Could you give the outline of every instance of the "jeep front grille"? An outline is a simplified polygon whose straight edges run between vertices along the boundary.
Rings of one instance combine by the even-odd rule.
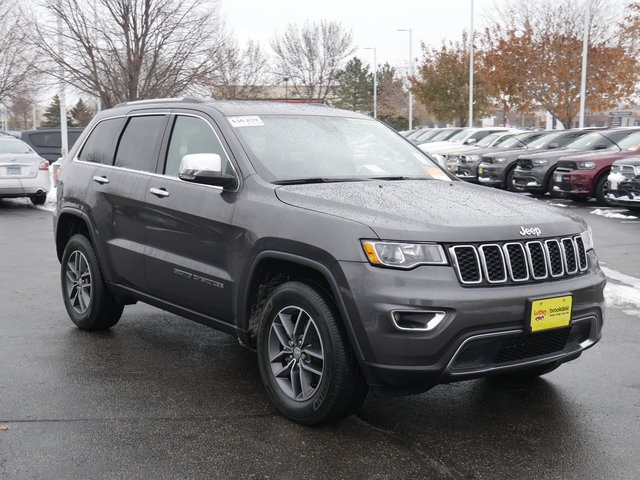
[[[484,244],[455,245],[448,248],[454,267],[461,283],[465,285],[488,285],[542,281],[550,278],[556,279],[578,274],[587,270],[588,266],[587,257],[582,238],[578,236],[541,240]]]

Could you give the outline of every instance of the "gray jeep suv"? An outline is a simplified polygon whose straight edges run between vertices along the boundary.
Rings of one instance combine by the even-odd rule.
[[[577,357],[601,338],[604,277],[599,268],[587,224],[539,202],[457,181],[409,142],[379,122],[360,114],[323,107],[257,102],[220,102],[179,99],[134,102],[98,113],[63,162],[54,223],[64,302],[71,320],[82,330],[101,330],[116,325],[126,305],[142,301],[226,332],[257,352],[260,374],[271,401],[286,417],[307,425],[330,421],[349,415],[361,404],[369,389],[380,395],[424,392],[436,384],[489,376],[533,378]]]

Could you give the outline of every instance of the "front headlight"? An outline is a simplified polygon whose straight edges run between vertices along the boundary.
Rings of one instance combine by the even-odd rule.
[[[585,249],[585,251],[593,250],[594,247],[593,240],[592,230],[591,227],[588,227],[588,230],[581,233],[580,236],[583,242]]]
[[[534,166],[544,166],[548,165],[549,161],[548,159],[534,159],[533,158],[532,163]]]
[[[496,157],[498,158],[494,158],[493,162],[496,163],[502,163],[506,162],[507,158],[505,157]]]
[[[407,269],[412,268],[418,265],[446,265],[447,261],[443,250],[441,246],[436,244],[422,243],[404,243],[380,241],[372,241],[366,240],[361,242],[365,253],[369,261],[373,265]]]
[[[634,166],[634,169],[635,175],[640,175],[640,166]]]
[[[597,166],[595,162],[590,161],[586,161],[584,162],[577,162],[576,165],[578,169],[595,169],[596,167]]]
[[[481,159],[480,155],[466,155],[465,157],[467,162],[472,162],[477,161]]]

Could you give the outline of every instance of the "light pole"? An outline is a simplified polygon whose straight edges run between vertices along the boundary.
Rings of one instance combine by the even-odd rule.
[[[413,75],[413,69],[412,46],[412,29],[398,29],[398,31],[407,32],[409,33],[409,65],[408,69],[409,77],[409,83],[411,83],[411,79]],[[409,88],[409,130],[413,130],[413,98],[411,88]]]
[[[374,89],[373,93],[374,113],[374,118],[378,119],[377,118],[377,68],[376,51],[376,47],[365,47],[366,50],[373,50],[373,71]]]
[[[584,127],[585,119],[586,90],[587,70],[587,61],[589,37],[590,12],[591,8],[591,0],[586,0],[586,4],[584,21],[583,42],[582,63],[581,82],[580,101],[579,124],[580,129]]]
[[[58,43],[59,53],[61,61],[60,68],[60,82],[59,86],[60,90],[59,94],[60,106],[61,147],[61,157],[65,157],[68,152],[67,120],[66,94],[65,89],[65,71],[62,62],[65,54],[64,49],[64,42],[62,18],[58,17],[57,23]],[[60,12],[64,12],[62,1],[58,0],[58,5]]]
[[[469,116],[468,127],[473,127],[473,113],[474,87],[473,83],[474,79],[474,4],[473,0],[471,0],[471,9],[470,28],[469,49],[470,53],[469,74]]]

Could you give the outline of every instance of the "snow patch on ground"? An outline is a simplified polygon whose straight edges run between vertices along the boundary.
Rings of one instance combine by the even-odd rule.
[[[596,215],[602,216],[607,218],[635,220],[639,218],[632,215],[626,215],[620,212],[627,212],[627,210],[619,209],[621,210],[615,209],[597,209],[589,213]]]
[[[607,306],[622,308],[626,314],[640,317],[640,279],[615,271],[605,267],[601,268],[609,280],[604,291]]]
[[[568,208],[568,205],[559,203],[549,203],[549,205],[557,207],[566,208]]]

